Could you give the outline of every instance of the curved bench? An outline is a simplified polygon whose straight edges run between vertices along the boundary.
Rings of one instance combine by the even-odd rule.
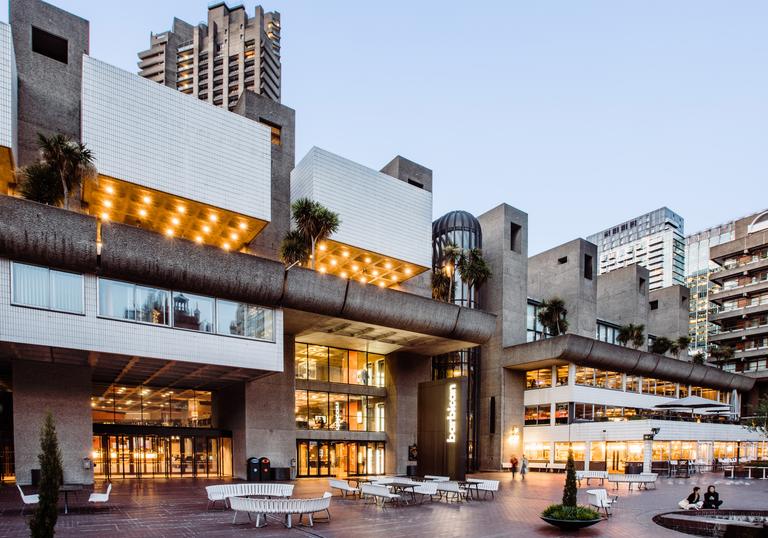
[[[612,473],[608,475],[608,481],[615,484],[615,489],[618,489],[619,483],[627,483],[629,491],[633,489],[633,484],[637,484],[639,489],[640,487],[647,489],[649,484],[653,484],[655,489],[655,485],[658,475],[655,473],[627,474],[616,474]]]
[[[606,471],[600,471],[594,470],[586,471],[582,470],[580,471],[576,471],[576,478],[578,482],[579,486],[581,486],[581,481],[585,479],[588,487],[591,479],[595,479],[600,480],[601,486],[607,478],[609,473]]]
[[[291,497],[295,485],[267,482],[261,483],[238,483],[206,486],[206,491],[208,498],[208,509],[217,502],[222,501],[226,506],[228,498],[235,497],[246,497],[250,496],[265,497]]]
[[[266,526],[266,515],[278,515],[285,516],[284,525],[288,528],[292,528],[292,514],[299,514],[301,523],[305,514],[309,519],[309,525],[314,526],[314,514],[320,512],[326,512],[327,519],[331,519],[329,509],[332,494],[326,491],[321,498],[303,499],[290,499],[282,498],[266,499],[250,498],[234,496],[228,498],[231,509],[235,512],[233,519],[235,525],[239,512],[245,512],[251,521],[251,514],[256,514],[256,527]],[[262,516],[265,520],[261,523]]]

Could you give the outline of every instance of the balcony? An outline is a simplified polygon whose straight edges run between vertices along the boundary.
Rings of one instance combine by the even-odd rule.
[[[712,282],[719,284],[728,279],[737,276],[747,275],[751,272],[768,268],[768,257],[757,257],[745,263],[739,264],[734,264],[712,272],[709,278]]]
[[[138,65],[139,69],[143,70],[162,63],[164,62],[164,56],[161,51],[157,54],[149,57],[139,62]]]
[[[730,331],[721,331],[716,334],[711,334],[708,338],[710,342],[716,342],[720,343],[732,340],[741,340],[744,338],[752,336],[756,336],[768,333],[768,324],[764,324],[756,327],[731,329]]]
[[[768,290],[768,279],[759,281],[739,286],[732,287],[728,289],[722,289],[716,292],[710,294],[709,298],[711,302],[720,303],[727,300],[742,297],[747,297],[754,294]]]
[[[710,316],[710,321],[715,322],[723,320],[743,317],[747,317],[754,314],[760,314],[768,312],[768,303],[764,304],[756,305],[746,307],[734,308],[727,309],[727,310],[720,308],[715,309]]]
[[[735,350],[734,354],[734,358],[742,360],[760,357],[764,357],[768,356],[768,347],[761,347],[759,348],[755,348],[744,350]]]

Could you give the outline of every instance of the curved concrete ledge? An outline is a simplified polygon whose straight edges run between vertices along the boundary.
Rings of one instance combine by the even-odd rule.
[[[18,260],[41,264],[48,264],[55,259],[57,267],[77,271],[93,271],[97,254],[96,243],[96,220],[86,215],[26,200],[0,195],[0,252],[4,256]]]
[[[580,365],[637,375],[644,375],[671,381],[726,390],[750,391],[756,380],[742,375],[725,372],[713,367],[695,364],[651,353],[631,349],[572,334],[568,334],[539,341],[505,348],[504,367],[521,369],[528,363],[540,363],[544,361],[567,361]]]
[[[378,288],[296,267],[286,272],[282,263],[246,254],[229,252],[183,240],[170,238],[131,226],[113,223],[103,223],[101,255],[97,257],[97,221],[93,217],[12,197],[0,196],[0,256],[141,283],[259,304],[286,308],[384,326],[449,339],[480,344],[488,340],[495,329],[496,320],[494,315],[395,290]]]

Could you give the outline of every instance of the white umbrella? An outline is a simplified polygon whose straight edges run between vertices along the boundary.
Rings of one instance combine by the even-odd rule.
[[[678,399],[655,405],[654,408],[661,409],[713,409],[730,409],[730,405],[706,399],[698,396],[689,396],[689,397]]]

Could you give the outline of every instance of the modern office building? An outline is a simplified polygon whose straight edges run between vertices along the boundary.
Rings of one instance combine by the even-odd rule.
[[[687,236],[686,241],[686,285],[690,291],[690,309],[689,336],[691,340],[689,350],[692,355],[701,354],[706,357],[708,353],[709,336],[717,332],[718,327],[709,321],[709,317],[712,306],[709,299],[710,294],[715,293],[719,290],[719,286],[709,278],[711,273],[717,270],[717,265],[710,259],[710,248],[734,240],[734,220]]]
[[[587,237],[587,241],[597,245],[598,269],[600,274],[633,264],[638,264],[648,269],[650,277],[649,289],[652,290],[677,284],[685,285],[685,254],[684,219],[666,207],[664,207],[611,227]]]
[[[597,273],[597,246],[579,239],[528,259],[526,214],[504,203],[477,217],[458,212],[432,223],[432,171],[398,155],[378,171],[315,147],[295,165],[295,111],[246,88],[229,111],[90,57],[87,21],[38,0],[10,0],[10,25],[0,24],[0,154],[6,158],[0,176],[0,470],[27,485],[37,461],[40,422],[49,410],[56,418],[66,482],[89,483],[96,477],[164,478],[246,476],[246,458],[268,456],[279,478],[391,473],[443,469],[458,478],[469,468],[497,469],[514,454],[527,453],[535,465],[562,461],[564,442],[579,443],[580,465],[630,469],[627,463],[695,454],[697,460],[734,452],[750,458],[767,455],[755,436],[735,424],[742,394],[753,389],[753,377],[616,345],[613,329],[630,320],[645,320],[656,336],[675,336],[685,325],[687,296],[676,286],[650,291],[651,271],[635,265],[600,278]],[[13,171],[38,159],[38,133],[63,133],[92,149],[98,176],[72,192],[68,210],[19,198]],[[290,227],[290,201],[307,196],[340,214],[340,229],[318,245],[315,269],[287,267],[278,260],[279,243]],[[447,241],[481,249],[493,275],[482,287],[471,289],[457,280],[455,305],[431,299],[430,278]],[[668,421],[652,406],[692,393],[732,407],[728,423]],[[570,327],[566,335],[550,338],[536,323],[536,306],[556,295],[565,299]],[[651,446],[642,437],[656,427],[661,429]],[[762,219],[751,224],[761,234]]]
[[[719,331],[709,336],[710,358],[726,371],[735,372],[757,379],[755,388],[744,401],[743,414],[754,412],[759,399],[768,395],[768,212],[763,212],[734,221],[733,239],[710,248],[710,258],[718,266],[708,277],[719,289],[711,292],[709,298],[714,306],[709,320],[719,327]],[[713,358],[712,348],[728,348],[733,350],[733,357]]]
[[[265,12],[261,6],[256,6],[253,16],[249,17],[244,6],[240,5],[230,9],[223,1],[212,5],[208,9],[207,24],[193,25],[174,17],[172,28],[164,32],[150,35],[150,48],[138,53],[139,74],[143,77],[224,108],[233,109],[243,91],[249,90],[280,103],[281,87],[280,35],[280,14],[276,12]]]

